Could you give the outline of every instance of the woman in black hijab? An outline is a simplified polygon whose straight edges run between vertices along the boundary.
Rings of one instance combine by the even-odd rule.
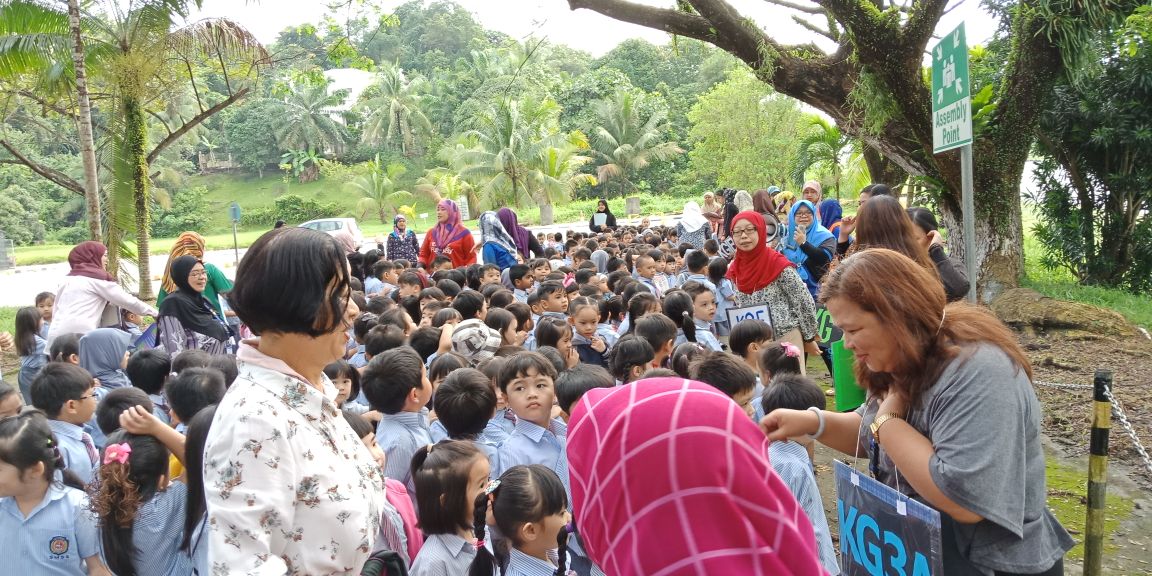
[[[609,232],[617,227],[616,218],[611,212],[605,199],[599,199],[596,212],[593,214],[589,222],[589,229],[594,233]],[[597,222],[598,216],[602,222]]]
[[[193,256],[181,256],[171,264],[171,277],[178,289],[166,297],[159,310],[157,345],[163,346],[170,355],[174,355],[186,349],[200,349],[212,354],[222,354],[227,352],[232,336],[228,328],[202,294],[207,281],[207,275],[202,261]]]

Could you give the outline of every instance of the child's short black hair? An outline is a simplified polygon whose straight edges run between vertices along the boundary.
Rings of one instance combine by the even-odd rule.
[[[234,356],[226,354],[218,354],[212,356],[210,360],[209,367],[219,370],[224,378],[225,387],[229,389],[238,376],[238,367]]]
[[[457,322],[463,321],[463,317],[459,311],[450,307],[445,307],[438,311],[434,314],[430,325],[435,328],[441,328],[445,325],[454,321]]]
[[[497,292],[501,290],[507,290],[500,284],[488,284],[479,288],[478,290],[483,297],[488,300]]]
[[[616,384],[612,375],[601,366],[589,364],[579,364],[559,374],[555,382],[555,392],[557,401],[561,409],[567,414],[571,414],[571,408],[589,390],[596,388],[611,388]]]
[[[420,356],[422,360],[426,362],[428,358],[438,350],[441,336],[441,329],[436,327],[428,326],[418,328],[409,336],[409,344]]]
[[[475,291],[467,291],[459,294],[453,301],[451,306],[460,313],[462,319],[466,321],[477,318],[480,313],[487,304],[481,294]]]
[[[718,253],[719,249],[719,245],[717,241],[713,239],[708,239],[710,240],[706,240],[703,246],[704,251],[709,255],[714,255]]]
[[[530,307],[527,303],[517,302],[513,302],[505,307],[505,310],[509,311],[516,317],[517,325],[517,331],[527,331],[532,318],[532,311]]]
[[[691,250],[684,258],[684,263],[691,273],[703,273],[709,264],[709,258],[702,250]]]
[[[514,283],[523,279],[528,274],[530,269],[529,266],[522,264],[515,264],[509,268],[509,280]]]
[[[655,359],[655,352],[648,341],[634,334],[629,334],[620,338],[610,352],[610,365],[613,376],[622,382],[630,382],[629,373],[637,366],[646,367]]]
[[[506,392],[508,386],[513,380],[526,376],[530,370],[534,371],[538,374],[547,376],[555,381],[558,371],[553,363],[538,350],[534,352],[522,352],[509,357],[500,374],[499,385],[501,392]]]
[[[211,356],[205,351],[197,349],[185,349],[172,358],[171,369],[173,374],[181,374],[185,369],[192,368],[205,368],[210,366],[211,360]]]
[[[172,414],[182,422],[187,423],[199,411],[209,406],[218,404],[223,398],[226,391],[224,377],[219,370],[211,368],[187,368],[169,381],[165,387],[165,392]]]
[[[372,408],[385,414],[395,414],[402,411],[409,395],[413,389],[422,389],[425,372],[423,361],[415,350],[406,346],[385,351],[373,358],[361,374],[361,384],[364,393]]]
[[[501,289],[494,292],[489,300],[489,308],[504,308],[516,301],[514,294],[510,291],[501,287]]]
[[[429,299],[443,301],[447,300],[447,296],[444,291],[436,287],[429,287],[421,290],[418,296],[421,301]]]
[[[53,340],[49,350],[49,355],[51,360],[57,362],[69,362],[72,356],[78,356],[79,352],[79,334],[65,334],[57,337]]]
[[[445,264],[453,265],[451,258],[444,256],[437,256],[433,258],[429,269],[438,269]]]
[[[664,314],[648,314],[634,321],[635,333],[640,337],[645,339],[657,354],[667,343],[675,339],[677,330],[676,324]]]
[[[587,284],[590,279],[597,274],[594,264],[592,269],[580,268],[574,275],[575,282],[579,285]]]
[[[369,357],[374,357],[384,352],[404,345],[406,338],[403,330],[394,325],[379,325],[370,330],[364,339],[365,355]]]
[[[30,393],[32,405],[46,414],[49,419],[57,419],[64,405],[69,401],[80,401],[83,396],[90,394],[94,384],[93,376],[86,370],[77,365],[65,362],[48,362],[31,383]]]
[[[771,325],[761,320],[749,319],[739,322],[731,328],[729,339],[729,345],[732,352],[742,358],[746,356],[750,344],[774,339],[774,333]]]
[[[690,378],[711,385],[730,397],[743,392],[754,389],[756,384],[756,373],[742,361],[732,355],[721,352],[700,352],[689,367]]]
[[[361,309],[364,313],[376,315],[382,314],[390,310],[396,306],[396,302],[391,299],[390,295],[380,294],[376,294],[367,299],[365,308]]]
[[[826,408],[827,400],[825,395],[818,385],[810,379],[802,375],[788,373],[775,378],[766,386],[761,396],[760,402],[765,415],[776,409],[783,408],[797,410],[805,410],[811,407],[816,407],[822,410]]]
[[[423,288],[424,284],[419,274],[413,270],[406,270],[399,275],[397,282],[399,286],[415,286]]]
[[[353,324],[353,336],[357,342],[362,343],[364,338],[370,330],[378,324],[379,318],[376,313],[367,312],[362,314],[357,317]]]
[[[540,284],[536,292],[537,295],[542,299],[549,296],[554,293],[559,292],[565,292],[565,287],[561,282],[548,280]]]
[[[129,408],[136,406],[141,406],[151,414],[154,410],[154,405],[146,392],[133,386],[127,386],[112,390],[106,394],[104,398],[100,400],[95,412],[95,416],[98,427],[103,434],[108,435],[121,428],[119,420],[122,413]]]
[[[430,382],[434,382],[445,378],[451,373],[457,370],[469,367],[470,363],[469,359],[461,354],[454,352],[449,352],[439,356],[428,366],[427,375]]]
[[[372,266],[372,274],[376,279],[382,280],[384,275],[394,269],[394,265],[391,261],[383,260],[375,262]]]
[[[483,372],[472,368],[460,368],[450,373],[437,388],[433,403],[433,407],[437,416],[447,431],[449,438],[474,440],[482,433],[495,412],[497,399],[490,380]]]
[[[164,384],[172,370],[170,356],[163,348],[139,349],[130,356],[125,371],[133,386],[142,390],[147,394],[161,394]]]
[[[439,289],[448,299],[453,299],[462,293],[462,287],[451,279],[446,278],[438,281],[435,288]]]

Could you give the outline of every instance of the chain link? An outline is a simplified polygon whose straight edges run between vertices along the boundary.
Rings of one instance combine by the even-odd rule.
[[[1140,456],[1144,465],[1147,474],[1152,478],[1152,459],[1140,441],[1133,427],[1126,416],[1118,401],[1113,395],[1111,389],[1105,389],[1105,394],[1111,405],[1114,417],[1118,420]]]

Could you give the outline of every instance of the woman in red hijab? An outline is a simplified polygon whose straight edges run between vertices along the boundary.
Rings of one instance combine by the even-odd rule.
[[[790,342],[809,353],[820,354],[817,345],[817,325],[814,301],[800,276],[789,260],[777,251],[767,246],[766,227],[763,217],[756,211],[744,211],[733,218],[730,230],[735,249],[735,256],[727,271],[736,288],[735,301],[729,313],[743,314],[766,321],[772,326],[777,340]],[[804,358],[800,367],[804,370]]]
[[[101,322],[107,306],[112,306],[126,309],[140,315],[157,316],[157,310],[121,288],[105,269],[107,261],[107,250],[103,244],[93,241],[86,241],[73,248],[69,255],[68,260],[71,270],[56,292],[53,320],[46,339],[49,345],[57,336],[65,334],[85,334],[104,325],[111,325],[119,323],[119,314],[110,314],[106,322]]]
[[[823,575],[811,524],[784,482],[776,474],[767,459],[767,438],[737,404],[711,386],[679,378],[647,379],[624,386],[590,390],[573,410],[567,447],[576,528],[592,561],[606,573],[616,576],[665,575]]]
[[[476,263],[475,242],[471,233],[463,224],[456,203],[447,199],[440,201],[436,208],[437,224],[425,234],[424,240],[420,249],[419,258],[425,269],[430,269],[433,260],[438,256],[445,256],[452,260],[453,268],[461,268]]]

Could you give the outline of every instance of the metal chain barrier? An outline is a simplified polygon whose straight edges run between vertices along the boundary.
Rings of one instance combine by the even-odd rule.
[[[1119,402],[1113,394],[1111,389],[1107,389],[1106,395],[1111,405],[1113,416],[1118,420],[1134,446],[1142,461],[1146,473],[1152,479],[1152,458],[1147,451],[1138,437],[1132,425],[1129,421]],[[1045,387],[1066,390],[1094,390],[1094,385],[1069,384],[1039,381],[1034,381],[1034,384]]]

